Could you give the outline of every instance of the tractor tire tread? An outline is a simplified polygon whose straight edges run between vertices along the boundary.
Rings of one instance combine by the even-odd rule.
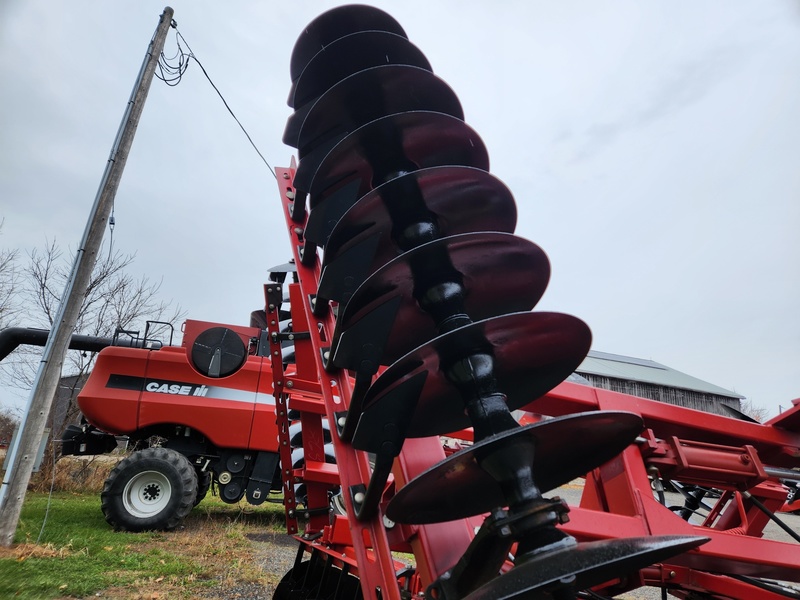
[[[150,447],[133,453],[118,463],[110,473],[104,484],[101,496],[101,508],[106,520],[115,530],[137,532],[152,530],[171,530],[178,526],[194,507],[198,489],[197,472],[185,456],[171,449],[160,447]],[[131,514],[125,509],[122,499],[123,491],[130,478],[146,470],[152,470],[160,472],[170,479],[174,493],[165,509],[147,518],[141,518]]]

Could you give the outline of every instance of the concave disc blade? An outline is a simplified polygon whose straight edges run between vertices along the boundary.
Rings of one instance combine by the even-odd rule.
[[[544,312],[523,312],[493,317],[447,333],[413,350],[393,364],[377,378],[367,393],[356,436],[368,434],[372,426],[381,428],[398,414],[414,413],[405,437],[422,437],[445,434],[472,426],[464,411],[464,403],[458,389],[447,378],[441,366],[462,355],[477,350],[491,352],[494,358],[494,373],[498,389],[506,394],[509,410],[515,410],[542,396],[573,373],[588,353],[592,334],[584,322],[570,315]],[[424,385],[420,393],[395,393],[403,390],[406,382],[419,376],[424,378]]]
[[[387,507],[387,516],[396,522],[419,524],[443,522],[485,513],[508,504],[499,484],[478,464],[477,457],[491,454],[492,450],[513,442],[527,438],[535,443],[535,450],[530,458],[533,466],[533,479],[542,494],[581,476],[610,460],[632,443],[643,427],[643,420],[636,414],[619,411],[597,411],[557,417],[510,430],[490,437],[456,453],[419,475],[398,491]]]
[[[402,250],[393,239],[392,230],[398,225],[396,213],[408,206],[414,206],[417,212],[426,213],[435,223],[442,237],[475,231],[513,232],[516,224],[517,210],[512,194],[500,180],[483,170],[460,166],[441,166],[414,171],[383,184],[362,197],[339,218],[339,210],[332,209],[326,217],[330,220],[322,230],[323,238],[332,229],[324,245],[324,260],[318,293],[326,299],[341,301],[346,288],[352,292],[368,276],[380,267],[401,254]],[[361,276],[345,282],[339,275],[344,266],[352,261],[350,257],[357,256],[360,263],[364,265],[367,248],[372,250],[368,265]],[[317,207],[315,211],[325,211],[327,202]],[[340,259],[326,274],[325,268],[335,262]]]
[[[383,31],[365,31],[351,34],[338,39],[318,52],[307,65],[298,79],[294,82],[290,91],[288,102],[289,106],[296,108],[314,100],[339,81],[350,75],[368,68],[388,64],[398,64],[415,66],[430,71],[432,67],[424,54],[405,37]]]
[[[383,365],[390,364],[418,346],[437,336],[436,324],[431,314],[421,306],[416,296],[441,283],[457,281],[464,288],[463,304],[459,308],[475,321],[503,314],[532,310],[545,291],[550,275],[549,262],[544,252],[534,243],[511,234],[494,232],[480,232],[457,235],[429,242],[402,254],[376,271],[358,288],[339,314],[333,339],[333,365],[354,370],[363,359],[369,358]],[[369,326],[372,311],[394,299],[398,301],[397,310],[386,341],[374,339],[377,329]]]
[[[353,182],[357,184],[352,203],[384,182],[383,174],[400,171],[413,171],[429,167],[448,165],[463,165],[489,171],[488,153],[479,135],[462,120],[446,114],[427,111],[412,111],[377,119],[353,131],[343,139],[317,164],[309,162],[307,168],[301,158],[294,181],[296,189],[311,193],[310,205],[312,209],[332,193]]]
[[[507,573],[498,577],[466,596],[464,600],[509,600],[522,599],[529,600],[552,600],[551,592],[559,587],[559,581],[575,576],[574,590],[582,590],[631,573],[688,551],[706,542],[710,538],[691,536],[654,536],[622,539],[615,539],[581,543],[575,546],[552,552],[546,552],[513,568]]]
[[[448,114],[463,120],[463,111],[455,93],[445,82],[427,70],[408,65],[386,65],[366,69],[345,78],[334,85],[316,100],[300,123],[304,110],[299,110],[288,119],[283,142],[296,148],[304,155],[330,137],[388,115],[409,111],[428,110]]]
[[[339,38],[356,32],[373,30],[390,32],[407,38],[404,30],[396,20],[387,13],[377,8],[363,5],[345,5],[330,10],[320,15],[308,24],[298,38],[293,48],[290,60],[290,74],[292,81],[297,80],[307,65],[319,51]]]

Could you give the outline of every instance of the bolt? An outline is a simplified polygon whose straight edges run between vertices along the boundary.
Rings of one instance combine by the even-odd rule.
[[[751,458],[750,457],[748,454],[743,454],[741,455],[740,456],[740,461],[744,464],[748,464],[751,462]]]
[[[288,380],[286,383],[286,387],[291,388],[293,388],[294,384],[292,380]]]
[[[298,235],[300,235],[303,233],[303,229],[300,227],[295,227],[294,229],[294,233]]]
[[[323,357],[326,361],[330,359],[330,353],[329,351],[325,351],[323,354]]]
[[[340,427],[344,427],[346,423],[346,417],[342,416],[340,417],[339,417],[337,421],[337,425]]]
[[[284,179],[289,179],[289,177],[288,173],[284,172],[282,175]]]
[[[295,197],[295,195],[293,191],[289,190],[287,190],[285,194],[286,198],[293,200]]]
[[[359,492],[355,494],[353,498],[354,502],[358,504],[362,504],[364,502],[365,498],[365,494],[363,492]]]
[[[676,572],[674,571],[670,571],[669,574],[668,573],[670,579],[676,577]]]

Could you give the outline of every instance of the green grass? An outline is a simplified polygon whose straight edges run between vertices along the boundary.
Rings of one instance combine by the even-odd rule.
[[[105,522],[100,510],[98,496],[91,494],[56,493],[53,497],[46,525],[38,544],[36,542],[43,523],[48,496],[41,494],[30,494],[23,508],[15,542],[21,544],[12,555],[0,558],[0,598],[41,599],[69,596],[83,597],[109,587],[129,585],[142,578],[155,579],[161,577],[173,580],[190,577],[197,569],[197,564],[172,555],[152,542],[165,535],[157,533],[133,534],[113,531]]]
[[[0,599],[10,598],[43,600],[70,597],[86,598],[100,592],[107,598],[192,598],[201,593],[224,596],[225,587],[238,581],[265,582],[267,575],[257,565],[247,533],[268,531],[285,534],[283,506],[269,503],[256,507],[244,504],[230,505],[210,496],[194,509],[179,528],[172,532],[117,533],[106,523],[101,511],[99,493],[57,492],[53,495],[45,526],[42,530],[48,498],[47,494],[29,492],[27,496],[15,538],[15,546],[10,549],[0,548]]]

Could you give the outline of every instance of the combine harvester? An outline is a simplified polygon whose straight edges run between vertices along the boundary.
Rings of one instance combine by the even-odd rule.
[[[131,458],[104,491],[104,507],[111,524],[132,529],[174,526],[207,487],[213,483],[227,501],[263,502],[270,489],[282,489],[288,530],[300,542],[296,562],[277,587],[274,599],[467,600],[604,598],[646,585],[688,600],[800,598],[800,590],[784,582],[800,582],[800,553],[796,544],[763,539],[764,529],[788,499],[782,481],[800,481],[800,404],[762,425],[565,382],[586,356],[592,338],[586,323],[563,313],[532,312],[549,282],[549,263],[537,245],[514,235],[517,207],[509,189],[489,172],[489,157],[479,135],[465,123],[460,101],[390,15],[368,6],[350,5],[327,11],[303,29],[291,56],[290,115],[283,140],[297,150],[299,161],[277,171],[280,199],[294,262],[265,286],[266,320],[244,329],[192,321],[185,349],[106,348],[79,400],[90,425],[71,431],[67,447],[76,453],[108,451],[114,434],[159,433],[174,463],[184,465],[189,488],[178,515],[160,515],[171,480]],[[580,476],[586,480],[578,506],[544,495]],[[650,486],[668,480],[685,493],[685,505],[671,509]],[[292,461],[292,418],[301,424],[304,461]],[[332,437],[335,465],[325,446]],[[108,398],[126,399],[125,410]],[[251,393],[247,406],[234,400]],[[291,333],[280,324],[290,315]],[[343,501],[330,508],[340,489]]]

